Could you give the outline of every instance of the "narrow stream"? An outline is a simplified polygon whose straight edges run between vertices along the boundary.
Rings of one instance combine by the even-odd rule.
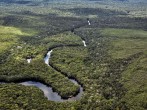
[[[31,60],[31,58],[26,60],[28,61],[26,62],[31,63],[32,58]]]
[[[82,43],[83,42],[85,48],[87,46],[85,41],[83,39]]]
[[[90,21],[88,19],[88,25],[91,25]]]
[[[49,52],[48,50],[48,52],[45,58],[44,57],[45,65],[46,63],[49,67],[49,61],[52,51],[51,49]]]

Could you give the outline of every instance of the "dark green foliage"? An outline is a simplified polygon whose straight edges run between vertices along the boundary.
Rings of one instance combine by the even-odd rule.
[[[9,51],[4,51],[6,52],[0,53],[0,64],[2,64],[7,61],[7,59],[9,56],[11,52]]]
[[[0,0],[0,2],[6,3],[9,4],[13,3],[20,4],[27,4],[32,2],[30,0],[26,1],[22,1],[14,0]]]
[[[33,64],[29,65],[25,62],[24,61],[18,62],[20,61],[16,61],[13,59],[8,62],[2,65],[1,66],[0,72],[1,76],[1,81],[14,82],[20,82],[22,80],[33,80],[42,82],[48,85],[51,85],[55,91],[58,91],[61,96],[65,98],[66,98],[74,94],[78,91],[78,87],[74,85],[66,78],[64,78],[64,76],[57,72],[53,69],[49,67],[46,66],[42,60],[37,60],[31,63]],[[66,89],[63,89],[63,87],[66,87]],[[66,86],[67,84],[67,88]],[[62,86],[63,85],[65,86]]]
[[[147,23],[146,25],[147,19],[145,18],[136,18],[120,17],[114,17],[110,16],[112,17],[101,17],[98,19],[93,19],[92,24],[93,24],[92,26],[93,28],[97,27],[106,28],[110,27],[111,28],[117,28],[132,29],[140,29],[147,30]]]
[[[96,8],[75,8],[66,10],[64,11],[68,11],[71,12],[77,15],[87,15],[85,16],[90,15],[95,15],[103,17],[104,16],[111,16],[118,15],[116,16],[121,15],[126,15],[126,13],[124,12],[115,11],[114,9],[114,11],[106,9]]]
[[[0,92],[1,90],[0,97],[0,109],[3,110],[22,110],[20,109],[30,110],[34,109],[41,110],[59,110],[60,107],[60,110],[67,110],[71,109],[72,110],[72,108],[76,108],[77,109],[81,107],[77,104],[79,103],[73,103],[73,105],[77,105],[76,104],[78,105],[74,107],[69,105],[70,104],[64,104],[52,102],[47,100],[47,98],[45,98],[42,91],[37,89],[36,87],[29,87],[23,86],[19,84],[9,83],[11,84],[1,84],[0,87]]]
[[[25,36],[21,37],[20,39],[21,43],[22,41],[28,43],[33,44],[37,44],[43,42],[40,40],[46,37],[60,33],[67,31],[71,31],[73,27],[74,28],[78,28],[82,26],[86,25],[86,21],[85,19],[69,17],[58,17],[47,15],[40,15],[40,16],[30,12],[31,13],[27,12],[26,13],[30,13],[28,14],[23,14],[24,13],[24,12],[20,13],[14,13],[14,15],[9,15],[1,18],[3,21],[3,25],[6,26],[12,26],[21,28],[24,31],[30,31],[32,33],[36,32],[36,35],[31,37]],[[21,14],[23,15],[20,16],[20,14]]]
[[[131,18],[127,17],[125,12],[113,10],[97,8],[79,8],[74,7],[74,8],[61,9],[62,12],[70,12],[76,15],[86,16],[86,18],[62,17],[55,13],[53,15],[49,14],[37,14],[27,10],[24,10],[20,12],[13,12],[0,17],[0,23],[4,26],[11,26],[19,28],[23,33],[33,33],[31,34],[24,34],[21,36],[17,36],[18,40],[13,43],[10,48],[0,53],[0,81],[9,83],[11,84],[0,84],[0,109],[5,110],[22,110],[20,109],[30,110],[34,109],[41,110],[131,110],[143,110],[147,109],[146,88],[146,66],[146,46],[144,42],[146,41],[146,32],[138,30],[139,34],[132,33],[138,29],[145,30],[147,29],[147,18]],[[79,86],[73,84],[67,77],[75,79],[83,86],[84,92],[80,100],[71,102],[69,101],[61,103],[49,101],[44,97],[43,93],[38,88],[32,87],[28,87],[17,84],[18,82],[31,80],[33,81],[37,81],[52,87],[54,91],[58,92],[63,98],[67,98],[71,96],[76,95],[79,90]],[[53,49],[50,61],[50,67],[44,63],[43,59],[47,52],[47,51]],[[90,18],[91,26],[87,25],[87,15],[98,15],[98,18]],[[129,54],[119,57],[116,55],[119,50],[122,50]],[[30,64],[27,63],[26,58],[33,58]],[[15,4],[30,4],[30,2],[20,2],[20,1]],[[128,42],[132,44],[132,48],[126,47]],[[83,46],[82,40],[85,40],[87,47]],[[119,30],[117,28],[124,28],[129,31]],[[113,31],[112,33],[104,33],[108,30]],[[130,34],[124,33],[122,32],[133,32]],[[40,1],[35,4],[40,6]],[[132,51],[134,48],[138,50],[134,52]],[[21,49],[17,48],[19,46],[23,47]],[[45,3],[49,1],[44,0]],[[72,33],[68,31],[74,31]],[[8,51],[12,49],[12,52]],[[107,29],[112,28],[114,29]]]

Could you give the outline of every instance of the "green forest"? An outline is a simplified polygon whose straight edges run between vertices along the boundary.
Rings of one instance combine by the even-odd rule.
[[[146,0],[95,0],[53,0],[0,0],[0,98],[0,110],[147,110],[147,4]],[[24,82],[29,83],[29,81],[35,82],[37,86],[30,84],[25,85]],[[52,89],[47,89],[37,84],[40,83],[46,87]]]

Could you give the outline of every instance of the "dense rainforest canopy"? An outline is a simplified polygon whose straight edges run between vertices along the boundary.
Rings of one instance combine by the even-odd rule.
[[[0,0],[0,98],[0,110],[146,110],[147,108],[147,0],[80,0],[4,0]]]

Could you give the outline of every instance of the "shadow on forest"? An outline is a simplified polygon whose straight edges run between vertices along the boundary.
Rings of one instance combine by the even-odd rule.
[[[1,3],[5,3],[10,4],[14,3],[17,4],[28,4],[33,2],[31,1],[27,0],[29,1],[24,1],[12,0],[0,0]]]

